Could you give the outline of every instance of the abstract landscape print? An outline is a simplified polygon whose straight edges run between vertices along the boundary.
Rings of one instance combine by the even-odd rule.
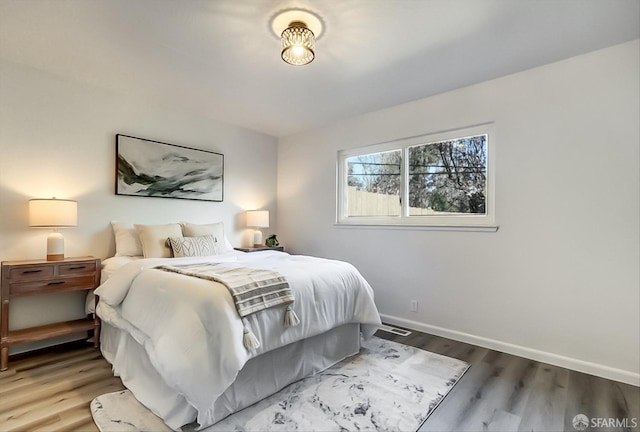
[[[116,195],[126,195],[216,201],[223,202],[223,188],[224,158],[222,154],[118,134],[116,138]]]

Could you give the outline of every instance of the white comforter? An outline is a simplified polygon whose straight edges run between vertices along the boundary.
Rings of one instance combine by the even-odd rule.
[[[198,412],[197,422],[204,426],[211,423],[208,412],[214,402],[234,380],[238,372],[249,358],[296,341],[322,333],[332,328],[348,323],[360,323],[364,337],[371,337],[380,323],[380,318],[373,300],[373,291],[367,282],[353,266],[345,262],[267,251],[256,253],[233,253],[212,257],[157,259],[141,259],[125,265],[95,291],[101,297],[97,312],[103,320],[130,333],[145,349],[152,363],[169,386],[184,397]],[[218,283],[155,269],[160,264],[180,265],[202,262],[223,262],[234,265],[275,270],[286,277],[295,295],[293,307],[301,322],[298,326],[285,328],[283,324],[283,309],[274,308],[254,314],[246,318],[248,325],[262,344],[257,351],[248,352],[243,345],[243,326],[227,288]]]

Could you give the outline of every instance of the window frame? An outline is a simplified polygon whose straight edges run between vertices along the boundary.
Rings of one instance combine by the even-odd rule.
[[[432,229],[457,229],[464,230],[493,231],[497,230],[495,218],[495,159],[496,147],[495,128],[493,123],[487,123],[473,126],[409,137],[367,146],[347,149],[338,151],[337,165],[337,199],[336,226],[352,227],[356,226],[373,227],[414,227]],[[487,157],[486,164],[486,191],[485,214],[431,215],[409,215],[409,193],[408,189],[409,179],[409,148],[417,146],[431,144],[479,135],[487,135],[486,148]],[[402,161],[400,173],[401,177],[400,193],[401,203],[401,216],[348,216],[348,175],[347,158],[388,151],[401,150]]]

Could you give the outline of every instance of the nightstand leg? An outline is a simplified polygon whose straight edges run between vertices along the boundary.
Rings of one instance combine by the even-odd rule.
[[[8,284],[3,280],[1,290],[2,304],[1,302],[0,325],[0,371],[5,371],[8,367],[9,339],[9,293]],[[2,272],[3,279],[6,278],[6,273],[4,267]]]
[[[97,310],[99,302],[99,296],[95,294],[95,290],[94,292],[94,347],[99,349],[100,340],[101,320],[97,314]]]
[[[8,356],[9,350],[8,346],[2,346],[0,349],[0,371],[4,371],[8,369]]]
[[[100,336],[100,331],[101,325],[99,321],[97,322],[96,322],[94,330],[94,348],[99,348]],[[98,320],[98,318],[95,319]]]

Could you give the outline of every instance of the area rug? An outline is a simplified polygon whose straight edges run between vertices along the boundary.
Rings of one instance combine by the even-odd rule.
[[[374,337],[368,341],[364,341],[360,353],[341,362],[314,376],[295,382],[277,393],[203,430],[208,432],[227,431],[349,431],[361,430],[416,431],[469,368],[468,363],[398,343]],[[171,431],[162,421],[138,402],[128,390],[98,396],[90,405],[95,423],[101,432],[148,431]],[[195,425],[187,425],[183,430],[191,431],[195,429]]]

